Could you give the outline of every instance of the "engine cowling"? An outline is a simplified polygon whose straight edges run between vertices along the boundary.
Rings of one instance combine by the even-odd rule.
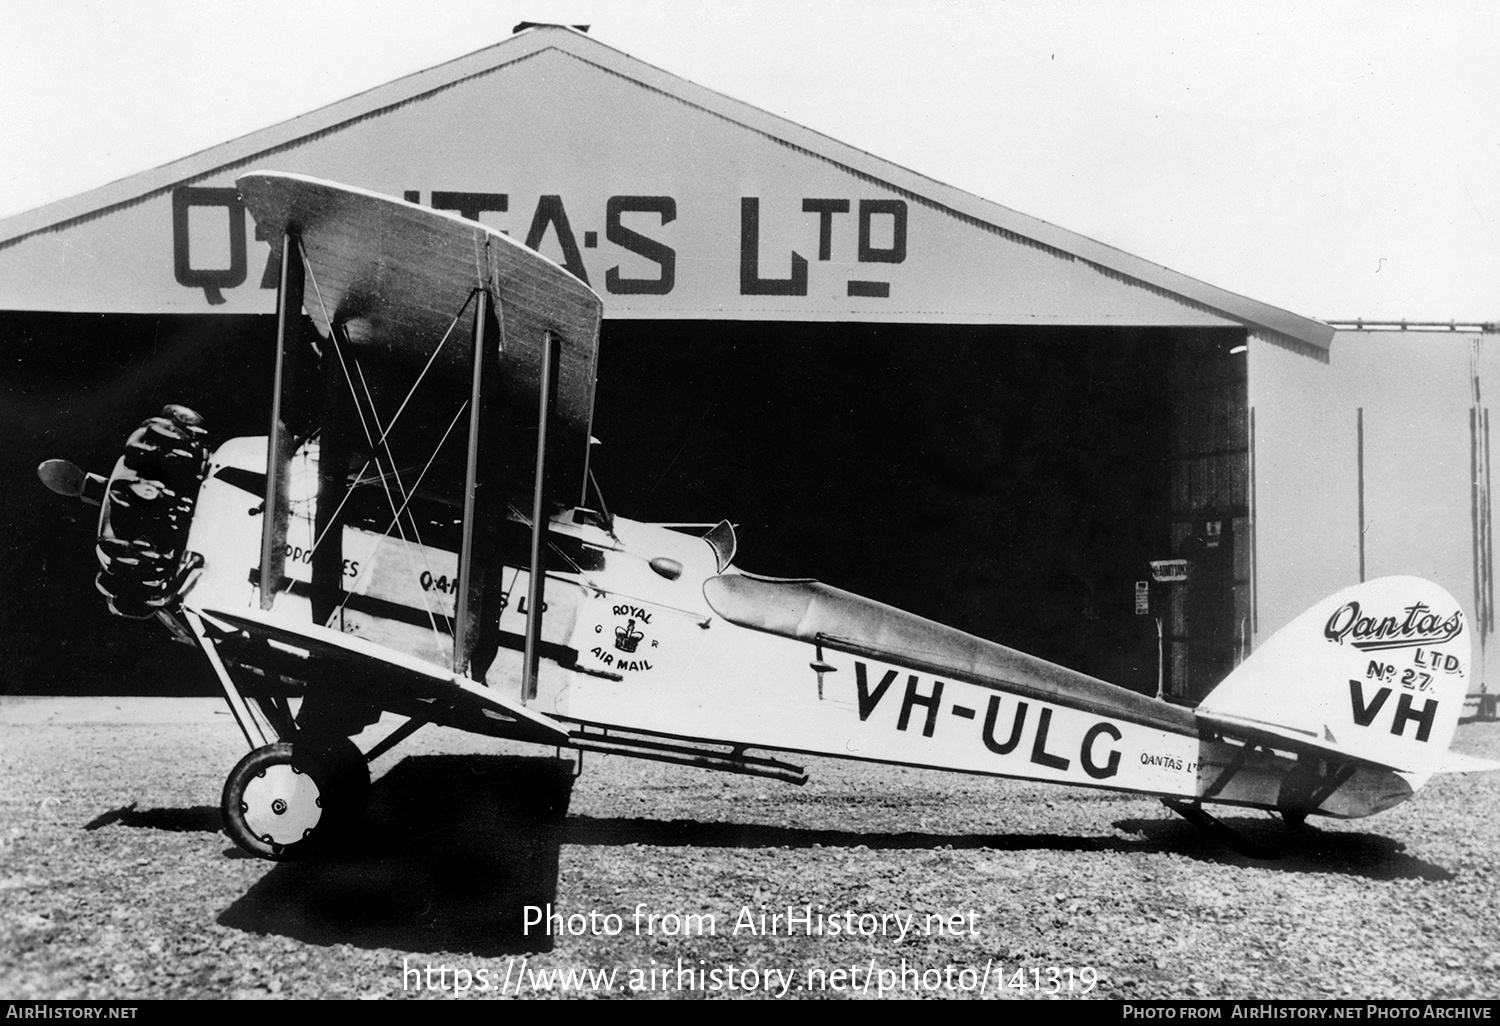
[[[96,553],[100,566],[95,582],[113,614],[143,619],[176,604],[193,574],[202,564],[202,557],[185,549],[198,492],[208,468],[207,434],[201,416],[187,407],[173,404],[163,408],[161,415],[147,419],[129,436],[123,452],[107,482],[101,508]]]

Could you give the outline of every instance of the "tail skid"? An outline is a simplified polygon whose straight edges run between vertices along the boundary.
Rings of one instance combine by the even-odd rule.
[[[1198,804],[1163,797],[1162,804],[1228,847],[1236,852],[1249,858],[1265,861],[1278,861],[1282,857],[1279,851],[1255,843],[1205,810]]]

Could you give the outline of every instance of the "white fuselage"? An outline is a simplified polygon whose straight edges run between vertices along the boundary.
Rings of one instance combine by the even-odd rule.
[[[1024,680],[972,679],[931,669],[930,659],[753,629],[725,619],[705,595],[705,583],[720,575],[715,552],[701,537],[615,517],[611,530],[563,514],[549,524],[549,540],[590,557],[547,573],[537,694],[524,702],[532,711],[579,725],[687,740],[1013,777],[1274,808],[1294,761],[1286,755],[1201,735],[1188,712],[1162,708],[1157,718],[1121,716],[1062,694],[1041,695]],[[445,668],[452,668],[457,555],[412,537],[343,527],[343,604],[325,626]],[[244,437],[219,447],[201,491],[188,544],[207,564],[185,603],[198,611],[257,608],[262,517],[257,496],[217,475],[225,468],[264,474],[265,439]],[[501,697],[522,702],[522,653],[516,641],[526,635],[529,573],[508,565],[501,572],[498,624],[485,624],[504,640],[482,680]],[[310,582],[318,447],[312,443],[292,456],[286,574],[295,582]],[[1398,774],[1362,769],[1323,801],[1318,811],[1341,816],[1367,815],[1410,797],[1415,784]],[[302,624],[312,621],[311,601],[295,586],[277,597],[272,614]]]

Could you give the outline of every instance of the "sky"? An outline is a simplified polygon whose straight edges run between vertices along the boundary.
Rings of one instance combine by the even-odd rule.
[[[1321,319],[1500,320],[1500,4],[1478,0],[1189,3],[1184,0],[917,3],[913,0],[758,0],[754,3],[671,0],[294,0],[5,0],[0,5],[0,217],[71,197],[501,41],[522,21],[590,24],[593,38],[690,81],[772,112],[927,176],[1253,299]]]

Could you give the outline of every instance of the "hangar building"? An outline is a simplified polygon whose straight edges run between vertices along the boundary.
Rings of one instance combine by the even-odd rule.
[[[1140,690],[1192,702],[1263,639],[1321,597],[1364,578],[1405,572],[1434,578],[1460,600],[1476,634],[1476,692],[1495,656],[1488,400],[1500,378],[1489,327],[1350,332],[1240,296],[939,183],[652,67],[568,28],[539,26],[486,49],[81,196],[0,221],[0,336],[5,346],[7,452],[0,524],[14,576],[0,601],[0,691],[177,691],[194,686],[147,630],[110,619],[90,584],[93,524],[37,485],[32,468],[52,455],[106,470],[132,426],[173,400],[199,408],[218,437],[264,433],[274,334],[270,251],[235,195],[234,178],[252,169],[305,173],[459,212],[521,238],[591,284],[605,299],[594,465],[612,511],[641,520],[738,522],[742,568],[775,576],[813,576]]]

